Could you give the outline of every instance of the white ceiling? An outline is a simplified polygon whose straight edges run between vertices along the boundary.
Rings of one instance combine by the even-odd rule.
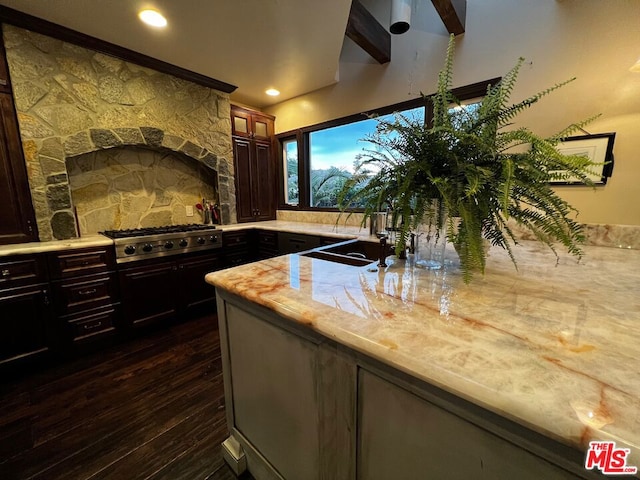
[[[350,8],[350,0],[1,0],[0,4],[29,14],[239,87],[230,97],[235,101],[257,107],[263,107],[336,83],[339,59]],[[144,8],[155,8],[168,18],[168,26],[161,30],[145,26],[137,17],[137,12]],[[264,93],[267,88],[277,88],[282,94],[278,97],[270,97]]]

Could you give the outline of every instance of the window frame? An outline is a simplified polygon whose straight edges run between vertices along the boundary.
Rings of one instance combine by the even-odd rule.
[[[277,208],[281,210],[329,212],[340,211],[335,207],[315,207],[310,205],[310,133],[326,129],[345,125],[367,119],[370,115],[385,115],[423,106],[425,110],[425,123],[431,126],[433,119],[433,109],[428,99],[431,95],[410,100],[372,110],[335,119],[277,134],[276,137],[278,149],[278,203]],[[299,200],[298,205],[285,204],[284,166],[283,143],[294,139],[297,143]],[[496,85],[502,78],[497,77],[488,80],[452,89],[452,93],[458,100],[462,101],[485,96],[488,85]],[[359,211],[362,209],[353,209],[352,211]]]

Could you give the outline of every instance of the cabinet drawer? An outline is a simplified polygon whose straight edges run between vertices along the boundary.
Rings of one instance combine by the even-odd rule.
[[[72,317],[67,320],[67,326],[70,337],[74,342],[79,343],[110,335],[115,333],[115,328],[117,323],[118,309],[114,307],[110,307],[105,309],[96,310]]]
[[[60,278],[67,278],[73,276],[110,271],[115,268],[115,263],[113,246],[78,250],[59,252],[49,255],[49,263],[51,275],[53,279]]]
[[[4,257],[0,259],[0,289],[11,288],[31,284],[46,282],[46,264],[43,256],[14,256],[12,257]]]
[[[320,238],[312,235],[297,234],[281,232],[278,236],[278,249],[280,254],[286,254],[295,253],[311,249],[320,246]]]
[[[243,247],[248,245],[249,241],[249,231],[236,231],[238,232],[223,233],[223,243],[224,247]]]
[[[90,277],[84,277],[77,279],[71,279],[64,281],[54,283],[53,286],[57,313],[62,316],[114,303],[116,290],[115,285],[116,282],[114,274]]]
[[[277,232],[258,230],[258,242],[261,249],[277,249],[278,245],[278,237]]]
[[[243,250],[239,251],[234,251],[233,253],[229,253],[225,255],[225,265],[228,267],[232,267],[240,265],[251,262],[252,258],[247,250]]]

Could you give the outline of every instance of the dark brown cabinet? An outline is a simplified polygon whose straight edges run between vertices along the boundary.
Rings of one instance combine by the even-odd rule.
[[[232,123],[232,135],[239,137],[243,137],[265,142],[271,142],[274,134],[274,117],[263,113],[232,105],[231,111]]]
[[[119,270],[119,277],[123,315],[127,327],[136,327],[159,322],[177,315],[178,300],[174,290],[176,282],[177,268],[174,262],[155,262],[150,265],[140,266]]]
[[[258,252],[257,256],[258,260],[270,258],[278,256],[278,232],[274,231],[261,230],[257,230],[257,236]]]
[[[223,232],[224,262],[224,267],[232,267],[255,261],[255,230],[249,229],[247,230],[241,230],[230,232]]]
[[[0,261],[0,366],[19,361],[27,360],[41,356],[51,350],[55,343],[55,333],[51,312],[45,260],[43,256],[34,255],[30,256],[3,257]]]
[[[207,311],[210,312],[215,312],[215,289],[203,279],[208,272],[221,269],[222,266],[219,254],[212,254],[184,260],[178,263],[179,307],[181,311],[187,313]]]
[[[110,337],[114,334],[119,322],[120,306],[114,254],[112,247],[92,247],[92,248],[52,253],[48,256],[51,285],[61,342],[63,349],[70,343],[83,344]]]
[[[238,222],[259,221],[275,219],[275,198],[276,194],[273,140],[273,117],[232,106],[233,144]]]
[[[38,237],[33,207],[29,188],[26,168],[11,89],[3,46],[1,41],[2,33],[0,30],[0,206],[0,244],[7,244],[37,241]]]
[[[220,258],[218,254],[207,253],[183,257],[171,260],[152,260],[138,263],[134,266],[119,269],[119,278],[124,322],[126,326],[136,328],[172,320],[191,313],[204,307],[211,306],[215,303],[215,290],[204,281],[205,274],[220,268]]]
[[[280,232],[278,236],[278,250],[281,255],[300,252],[315,248],[321,245],[322,240],[320,236],[292,233],[284,232]]]

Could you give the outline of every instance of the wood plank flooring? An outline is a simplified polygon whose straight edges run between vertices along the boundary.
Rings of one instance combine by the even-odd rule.
[[[142,338],[110,347],[100,352],[47,368],[17,380],[0,383],[0,480],[96,480],[100,479],[197,480],[228,480],[236,478],[221,457],[220,443],[227,437],[217,317],[211,315],[178,324],[168,329],[151,333]]]

